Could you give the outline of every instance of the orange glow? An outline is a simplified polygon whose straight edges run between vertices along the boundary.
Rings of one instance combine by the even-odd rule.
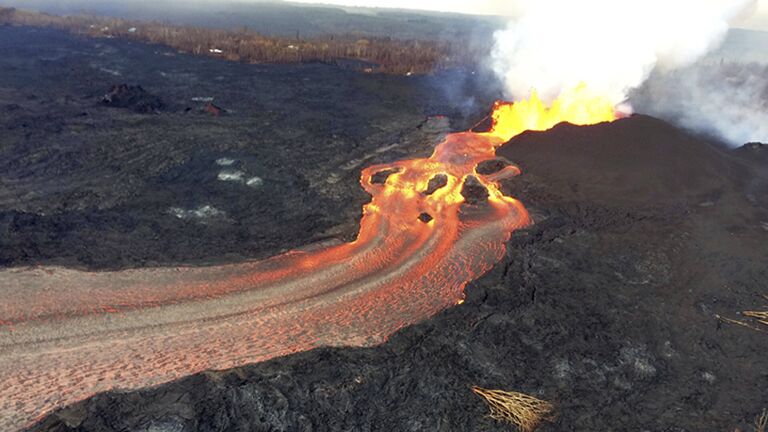
[[[586,86],[582,85],[564,92],[549,106],[545,105],[538,96],[537,92],[533,91],[529,99],[512,103],[502,102],[496,102],[492,116],[493,120],[493,127],[489,133],[505,141],[527,130],[541,131],[549,129],[561,122],[567,122],[577,125],[586,125],[615,120],[617,116],[614,106],[609,100],[593,93],[592,94]]]
[[[542,102],[534,90],[529,99],[515,102],[496,101],[493,108],[491,130],[485,133],[459,133],[448,136],[444,142],[437,146],[431,157],[427,159],[415,159],[370,167],[364,170],[361,183],[374,198],[369,206],[380,208],[391,208],[392,204],[381,203],[386,200],[396,200],[400,203],[409,202],[413,207],[407,217],[414,218],[422,211],[442,212],[446,207],[453,208],[465,201],[460,191],[467,176],[474,174],[474,168],[478,163],[495,157],[495,149],[515,136],[527,130],[546,130],[563,121],[583,126],[617,119],[617,113],[609,100],[593,93],[583,84],[573,89],[564,92],[549,106]],[[511,200],[499,191],[497,180],[521,173],[517,167],[511,166],[502,172],[491,176],[477,176],[489,193],[489,201],[496,206]],[[429,180],[438,174],[448,175],[448,184],[428,196],[418,193],[426,190]],[[384,185],[375,185],[370,182],[371,176],[377,172],[395,168],[400,170],[389,177]],[[443,215],[458,223],[458,208],[454,208]]]
[[[48,412],[101,392],[118,388],[127,390],[156,385],[204,370],[229,368],[323,346],[366,346],[379,343],[398,329],[425,319],[446,308],[463,303],[466,283],[483,275],[502,258],[511,232],[530,223],[528,213],[520,202],[501,193],[498,182],[521,173],[513,164],[484,176],[476,171],[478,163],[495,158],[497,148],[525,129],[546,129],[564,120],[582,125],[615,119],[614,109],[582,87],[566,94],[547,108],[534,93],[529,100],[512,103],[499,102],[494,105],[492,130],[484,133],[462,132],[448,135],[428,158],[406,160],[364,168],[359,183],[373,198],[364,208],[357,240],[349,243],[283,254],[263,261],[194,268],[148,268],[109,272],[86,272],[56,267],[0,270],[0,410],[0,431],[21,429]],[[487,200],[469,206],[461,191],[471,177],[488,192]],[[383,179],[381,173],[390,169],[392,173]]]

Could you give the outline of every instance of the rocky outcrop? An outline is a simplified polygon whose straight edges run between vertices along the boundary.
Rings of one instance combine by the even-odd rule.
[[[427,189],[423,193],[426,195],[430,195],[442,188],[446,186],[448,182],[448,175],[441,173],[433,176],[428,182]]]
[[[428,223],[433,220],[433,218],[429,213],[423,212],[418,216],[418,219],[424,223]]]
[[[216,117],[222,114],[223,112],[222,108],[216,105],[211,102],[207,102],[205,106],[203,108],[203,112],[213,116]]]
[[[461,194],[464,198],[466,204],[475,205],[481,204],[487,201],[489,194],[487,188],[474,176],[470,175],[466,177],[461,190]]]
[[[392,168],[390,169],[386,169],[375,173],[371,176],[370,183],[373,184],[385,184],[388,178],[393,174],[400,172],[400,168]]]
[[[105,106],[130,109],[135,112],[140,113],[153,113],[162,109],[166,106],[159,97],[149,93],[140,86],[134,86],[125,84],[113,85],[109,92],[102,97],[101,103]]]
[[[484,175],[488,175],[496,173],[500,171],[511,164],[510,162],[503,158],[495,158],[490,160],[482,161],[477,165],[475,170],[477,174]]]

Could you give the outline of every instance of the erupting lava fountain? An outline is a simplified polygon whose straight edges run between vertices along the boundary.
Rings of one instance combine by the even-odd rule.
[[[16,430],[29,425],[55,409],[110,389],[133,389],[155,385],[204,370],[228,368],[322,346],[366,346],[378,343],[400,328],[426,318],[462,300],[465,284],[481,275],[501,259],[511,232],[530,223],[523,204],[500,193],[497,181],[520,173],[517,167],[500,162],[477,165],[495,157],[495,149],[522,131],[547,129],[562,121],[586,125],[615,119],[612,103],[590,95],[584,87],[565,93],[548,108],[534,94],[528,101],[495,104],[491,131],[482,133],[465,132],[448,135],[428,159],[416,159],[369,167],[362,172],[361,184],[373,197],[364,208],[359,235],[354,242],[307,252],[295,251],[263,261],[210,267],[154,268],[106,272],[89,272],[53,267],[0,270],[0,431]]]

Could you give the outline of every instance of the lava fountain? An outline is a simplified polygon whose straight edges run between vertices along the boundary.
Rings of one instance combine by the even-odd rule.
[[[398,329],[424,319],[462,300],[465,284],[481,275],[501,259],[511,232],[530,223],[522,203],[499,192],[498,180],[519,174],[518,167],[495,159],[495,149],[525,129],[548,129],[563,120],[583,125],[615,119],[613,105],[579,88],[567,93],[548,108],[534,94],[527,101],[495,104],[490,132],[456,132],[437,145],[431,157],[368,167],[362,171],[361,184],[373,197],[364,208],[359,234],[355,242],[308,251],[295,251],[262,261],[209,267],[153,268],[106,272],[89,272],[53,267],[0,270],[0,431],[25,428],[53,410],[107,390],[145,388],[208,369],[225,369],[322,346],[367,346],[379,343]]]

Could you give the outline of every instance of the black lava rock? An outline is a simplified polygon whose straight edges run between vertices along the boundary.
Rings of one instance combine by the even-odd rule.
[[[426,195],[430,195],[439,189],[446,186],[448,182],[448,178],[446,174],[441,173],[437,174],[430,179],[428,183],[427,188],[423,193]]]
[[[489,194],[485,186],[474,176],[471,175],[466,177],[463,185],[461,191],[462,196],[465,198],[465,203],[472,205],[477,205],[486,202]]]
[[[102,104],[110,107],[127,108],[139,113],[151,113],[163,109],[165,106],[164,102],[157,96],[151,94],[146,91],[140,86],[133,86],[125,84],[119,84],[112,87],[109,93],[103,96],[102,100]]]
[[[401,170],[396,168],[392,168],[390,169],[386,169],[378,172],[372,175],[370,182],[373,184],[384,184],[390,175],[395,174]]]
[[[495,159],[486,160],[479,163],[478,164],[475,169],[476,173],[483,175],[489,175],[500,171],[511,164],[506,159],[500,158],[493,158]]]

